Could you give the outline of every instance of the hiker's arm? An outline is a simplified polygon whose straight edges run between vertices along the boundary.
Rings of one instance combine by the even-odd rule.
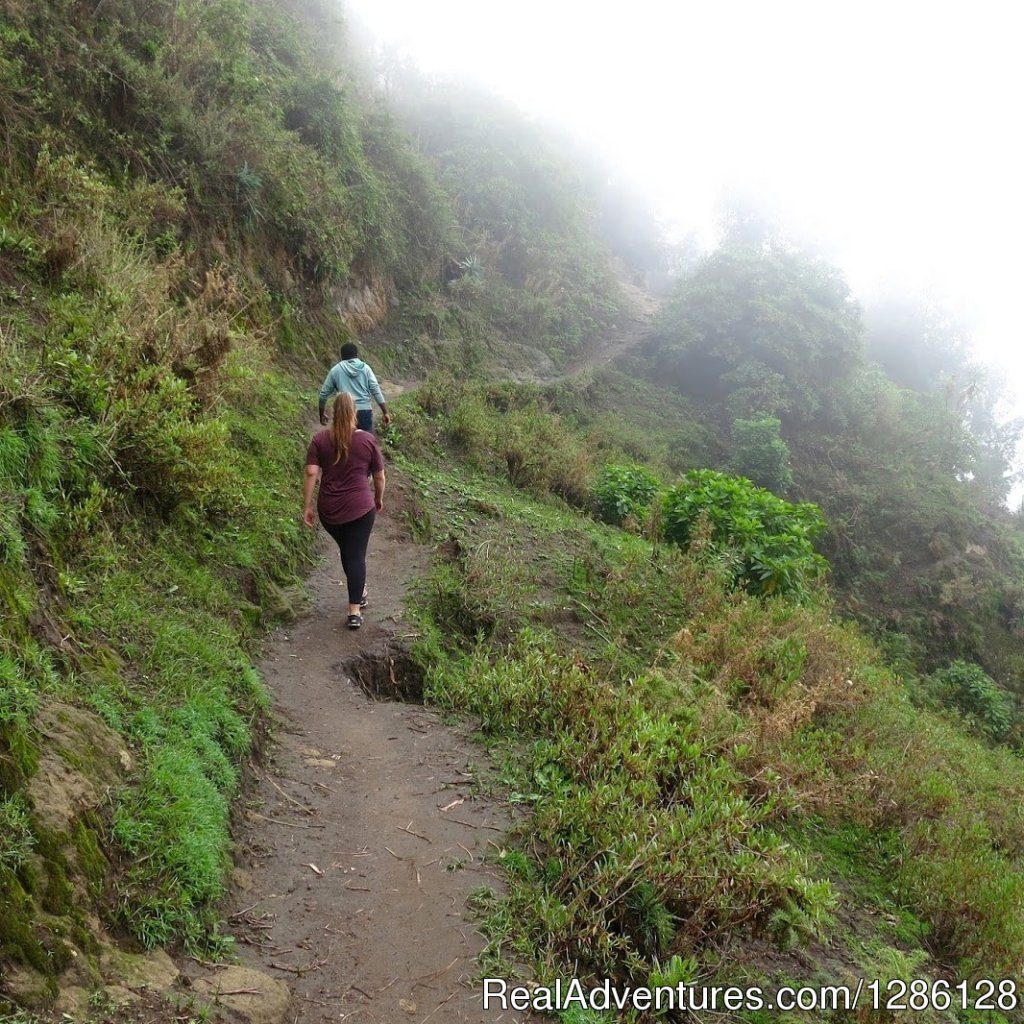
[[[321,466],[310,464],[305,467],[304,490],[304,505],[303,522],[310,527],[314,527],[316,523],[316,515],[313,502],[315,488],[321,473]]]
[[[388,411],[384,395],[377,379],[372,369],[368,365],[366,368],[366,381],[368,389],[380,407],[385,428],[390,423],[391,417]]]
[[[385,490],[385,472],[381,470],[372,474],[374,489],[374,499],[375,507],[378,512],[382,511],[383,507],[383,498]]]
[[[319,417],[321,425],[325,425],[327,421],[326,414],[326,405],[328,400],[339,390],[334,380],[334,372],[332,368],[325,379],[319,394]]]

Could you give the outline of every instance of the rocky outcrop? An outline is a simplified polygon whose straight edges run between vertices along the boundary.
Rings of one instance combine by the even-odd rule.
[[[361,334],[371,330],[380,325],[388,314],[392,302],[393,288],[381,277],[372,274],[366,277],[352,275],[344,285],[332,289],[329,296],[331,303],[353,334]]]

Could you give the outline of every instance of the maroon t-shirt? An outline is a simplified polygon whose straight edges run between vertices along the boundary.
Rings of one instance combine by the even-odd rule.
[[[357,519],[374,509],[374,496],[367,475],[383,471],[384,463],[374,433],[357,430],[353,435],[348,457],[336,463],[336,448],[329,429],[319,431],[312,439],[307,452],[306,465],[317,465],[322,469],[317,507],[321,521],[333,525],[340,525]]]

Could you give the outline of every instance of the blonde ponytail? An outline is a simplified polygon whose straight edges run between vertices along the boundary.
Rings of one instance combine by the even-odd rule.
[[[356,411],[354,401],[350,394],[342,392],[337,395],[333,404],[333,422],[331,428],[331,433],[336,451],[335,464],[347,459],[356,427]]]

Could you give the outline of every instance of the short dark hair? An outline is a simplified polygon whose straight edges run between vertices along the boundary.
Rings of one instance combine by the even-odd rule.
[[[358,356],[358,348],[356,344],[351,342],[347,342],[341,347],[340,354],[342,360],[347,360],[355,358]]]

